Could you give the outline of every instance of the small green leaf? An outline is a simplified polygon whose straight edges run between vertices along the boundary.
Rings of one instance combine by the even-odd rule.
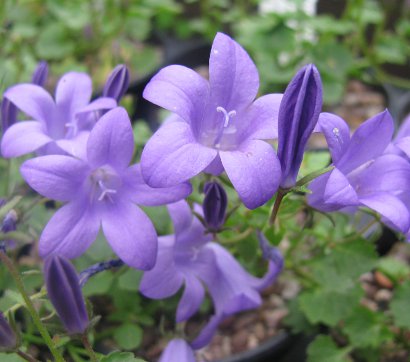
[[[410,329],[410,315],[409,311],[410,291],[410,282],[407,281],[401,285],[396,289],[392,300],[390,306],[393,316],[395,320],[395,324],[399,327]]]
[[[0,353],[0,361],[3,362],[24,362],[25,360],[21,358],[21,357],[14,353],[12,354]]]
[[[142,329],[138,326],[130,323],[126,323],[118,327],[114,332],[114,338],[118,344],[122,349],[131,350],[139,347],[140,343],[141,344],[143,333]]]
[[[101,359],[100,362],[147,362],[139,358],[136,358],[133,353],[129,352],[121,352],[117,351],[119,352],[113,352],[106,356]]]
[[[338,347],[330,336],[319,335],[310,345],[308,349],[308,362],[346,362],[352,360],[348,357],[349,349],[347,348],[338,348]]]
[[[143,272],[139,270],[132,269],[130,268],[118,278],[118,284],[119,288],[123,290],[134,291],[138,290],[139,284],[143,274]]]
[[[410,272],[410,267],[402,261],[395,258],[389,257],[381,258],[377,269],[392,279],[397,282],[401,279],[409,278]]]

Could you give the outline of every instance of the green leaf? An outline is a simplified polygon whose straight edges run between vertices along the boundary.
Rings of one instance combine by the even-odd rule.
[[[138,358],[135,357],[133,353],[129,352],[113,352],[108,355],[104,357],[99,361],[102,362],[147,362],[142,359]]]
[[[21,357],[14,353],[10,354],[2,353],[0,353],[0,361],[3,362],[24,362],[25,360],[21,358]]]
[[[302,293],[299,298],[300,308],[306,315],[310,323],[314,324],[319,323],[324,323],[330,326],[336,326],[340,320],[348,316],[351,311],[359,302],[363,292],[360,288],[355,288],[343,293],[335,291],[326,291],[319,289],[309,292]]]
[[[142,271],[133,269],[130,268],[118,278],[118,285],[120,289],[130,291],[137,291],[139,286],[140,281],[142,277],[143,273]]]
[[[396,326],[401,327],[406,329],[410,329],[410,315],[409,311],[410,291],[410,281],[406,281],[406,282],[396,288],[393,298],[390,304],[390,308],[394,318]]]
[[[84,296],[88,296],[108,293],[111,288],[113,281],[114,277],[111,271],[104,271],[91,277],[87,282],[83,289]]]
[[[130,323],[126,323],[118,327],[114,332],[114,338],[119,346],[123,349],[130,350],[134,349],[139,347],[141,343],[143,334],[143,330],[138,326]]]
[[[349,317],[345,319],[343,330],[349,338],[351,345],[360,348],[373,347],[377,347],[383,343],[386,342],[394,336],[385,324],[386,323],[383,315],[372,311],[362,306],[355,308]]]
[[[50,59],[57,60],[63,59],[69,55],[74,51],[75,47],[74,43],[68,39],[68,35],[61,23],[52,23],[47,26],[43,30],[40,34],[35,48],[37,55],[40,59]]]
[[[330,336],[319,335],[315,339],[310,345],[308,349],[308,362],[346,362],[352,360],[348,357],[349,349],[347,348],[338,348],[338,347]]]
[[[294,298],[296,299],[291,300],[289,306],[289,314],[285,317],[284,322],[287,326],[289,326],[294,334],[301,333],[301,332],[308,333],[313,333],[314,329],[307,319],[304,313],[301,311],[298,298]]]
[[[395,258],[390,257],[386,257],[380,259],[377,269],[390,278],[397,282],[402,279],[408,278],[410,275],[410,267],[402,261]]]

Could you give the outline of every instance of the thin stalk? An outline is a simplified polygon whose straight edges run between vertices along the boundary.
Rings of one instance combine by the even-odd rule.
[[[15,281],[17,287],[25,302],[27,309],[32,317],[33,321],[41,335],[44,341],[47,345],[50,351],[54,357],[56,362],[65,362],[64,359],[56,348],[47,330],[42,323],[38,314],[37,313],[33,304],[25,289],[23,282],[17,270],[14,266],[11,260],[4,252],[0,252],[0,259],[6,267],[12,276]]]
[[[273,225],[276,219],[279,209],[281,203],[286,193],[281,189],[279,189],[274,203],[269,221],[269,225]]]
[[[19,356],[27,361],[32,362],[38,362],[40,361],[36,359],[30,355],[20,350],[17,350],[16,352]]]
[[[84,333],[81,338],[81,340],[84,346],[87,351],[91,361],[96,362],[98,362],[98,359],[89,341],[88,337],[86,333]]]
[[[45,289],[39,290],[41,291],[30,296],[31,301],[42,298],[43,297],[47,295],[47,293]],[[9,308],[5,313],[7,314],[11,314],[13,313],[21,307],[25,305],[21,303],[18,303]]]

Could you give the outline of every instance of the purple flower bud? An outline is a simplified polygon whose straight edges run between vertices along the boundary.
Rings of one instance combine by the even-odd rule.
[[[18,219],[17,214],[14,210],[10,210],[5,216],[2,223],[1,227],[1,231],[4,233],[5,233],[17,230],[16,229],[16,224]]]
[[[17,116],[18,110],[8,99],[4,98],[2,99],[0,112],[1,114],[1,123],[3,135],[7,129],[17,121]]]
[[[129,72],[126,66],[121,64],[115,67],[108,78],[104,87],[103,94],[104,97],[110,97],[116,99],[118,103],[127,90],[129,85]]]
[[[274,269],[276,270],[276,274],[279,274],[283,268],[284,264],[284,260],[282,254],[279,249],[276,248],[271,246],[269,242],[265,236],[262,232],[258,230],[257,235],[259,242],[260,247],[262,251],[262,254],[265,259],[270,261],[275,268]]]
[[[8,350],[12,349],[16,346],[17,342],[17,338],[15,333],[7,321],[2,313],[0,311],[0,350]]]
[[[39,62],[32,76],[32,83],[36,85],[38,85],[42,87],[44,86],[47,80],[48,74],[48,64],[46,61],[43,61]]]
[[[204,188],[205,196],[203,203],[204,218],[209,229],[214,231],[219,230],[222,225],[224,224],[226,211],[228,202],[226,193],[223,187],[218,183],[213,181],[206,184]]]
[[[49,297],[66,329],[70,334],[83,333],[87,328],[89,321],[84,301],[79,284],[79,278],[72,264],[66,259],[57,255],[53,255],[46,259],[44,266],[45,281]]]
[[[280,105],[278,119],[278,157],[280,161],[282,169],[282,177],[280,185],[283,188],[289,188],[294,186],[303,157],[306,144],[317,123],[322,106],[322,86],[319,72],[313,64],[309,64],[302,68],[291,81],[287,87]]]

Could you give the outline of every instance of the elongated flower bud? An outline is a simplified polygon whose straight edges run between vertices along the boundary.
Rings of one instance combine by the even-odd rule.
[[[309,64],[302,68],[291,81],[287,87],[280,105],[278,120],[278,157],[280,161],[282,169],[282,177],[280,185],[283,188],[289,188],[294,186],[300,167],[307,142],[314,129],[319,117],[322,106],[322,85],[319,72],[313,64]]]
[[[104,97],[110,97],[116,99],[118,103],[126,92],[128,88],[129,84],[129,72],[126,66],[121,64],[115,67],[108,78],[106,83],[104,87],[103,94]]]
[[[214,231],[219,230],[222,225],[224,224],[226,211],[228,202],[226,193],[223,187],[218,183],[213,181],[206,184],[204,188],[205,196],[203,203],[204,218],[209,229]]]
[[[3,98],[0,109],[1,117],[1,125],[3,134],[7,129],[17,121],[17,115],[18,111],[14,104],[9,101],[8,99],[4,98]]]
[[[39,62],[32,76],[32,83],[36,85],[38,85],[42,87],[44,86],[47,80],[48,74],[48,64],[46,61],[43,61]]]
[[[15,333],[7,321],[2,313],[0,311],[0,350],[8,350],[12,349],[16,346],[17,342],[17,338]]]
[[[78,276],[72,264],[66,259],[60,256],[51,256],[45,261],[44,268],[44,272],[46,285],[49,298],[55,308],[57,313],[64,325],[66,329],[70,334],[83,333],[86,329],[89,323],[84,300],[80,289]]]

